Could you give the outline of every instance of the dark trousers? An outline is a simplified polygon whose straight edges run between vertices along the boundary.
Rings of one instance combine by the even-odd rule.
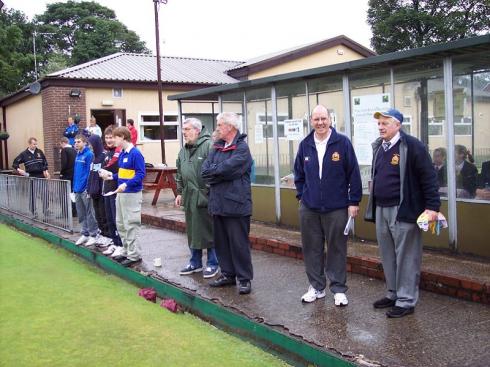
[[[318,213],[309,209],[303,204],[300,205],[300,223],[304,260],[306,271],[310,284],[317,290],[322,290],[326,288],[326,276],[330,281],[330,289],[332,293],[343,293],[347,292],[346,279],[347,236],[343,234],[344,229],[348,218],[347,208],[341,209],[326,213]],[[325,255],[325,241],[327,244],[327,250]]]
[[[47,184],[48,183],[43,181],[37,180],[30,180],[30,184],[31,194],[30,198],[29,207],[30,211],[34,217],[38,217],[42,214],[46,215],[48,207],[49,195]],[[34,178],[45,179],[43,173],[30,173],[28,177]],[[42,213],[38,213],[37,198],[41,199],[42,209]]]
[[[102,195],[93,195],[95,196],[91,196],[94,210],[94,212],[97,223],[102,235],[106,237],[110,236],[108,229],[106,218],[105,208],[104,203],[104,199]]]
[[[221,273],[227,277],[236,278],[240,281],[253,280],[253,271],[249,238],[250,224],[250,216],[240,217],[229,217],[213,215],[214,235],[214,242],[217,256],[221,269]]]
[[[103,197],[106,216],[107,227],[109,232],[110,238],[112,238],[114,245],[118,246],[122,246],[122,242],[117,231],[116,222],[116,195],[111,195]]]

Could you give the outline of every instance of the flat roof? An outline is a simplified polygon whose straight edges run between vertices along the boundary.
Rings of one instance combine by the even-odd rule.
[[[394,66],[423,61],[431,61],[446,56],[451,56],[468,54],[486,50],[490,50],[490,34],[475,37],[408,50],[389,53],[358,60],[321,67],[250,80],[224,85],[200,89],[174,95],[168,97],[168,100],[217,100],[219,95],[226,93],[244,89],[257,88],[281,82],[307,79],[337,72],[356,71],[373,69],[382,66]]]

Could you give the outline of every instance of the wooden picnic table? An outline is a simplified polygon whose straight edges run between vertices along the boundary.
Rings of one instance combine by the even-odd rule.
[[[158,168],[154,167],[146,167],[146,177],[144,183],[144,189],[155,189],[155,193],[151,205],[156,205],[160,194],[160,190],[165,189],[172,189],[174,196],[177,196],[177,191],[176,182],[174,176],[177,172],[177,168],[171,167]]]

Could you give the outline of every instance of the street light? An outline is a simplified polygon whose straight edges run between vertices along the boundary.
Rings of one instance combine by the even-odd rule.
[[[159,107],[159,111],[160,135],[161,145],[162,163],[166,164],[164,136],[163,121],[163,112],[162,89],[161,70],[160,49],[159,32],[159,28],[158,9],[160,4],[167,4],[167,0],[153,0],[154,4],[155,22],[156,45],[157,69],[158,95]]]
[[[38,77],[37,61],[36,54],[36,39],[37,35],[52,35],[56,33],[39,33],[36,31],[34,31],[33,34],[33,42],[34,60],[35,74],[35,78],[37,81]]]

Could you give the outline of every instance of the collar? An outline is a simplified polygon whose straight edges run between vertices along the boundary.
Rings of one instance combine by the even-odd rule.
[[[131,150],[132,149],[134,148],[134,145],[131,143],[130,142],[125,150],[124,148],[124,152],[129,153]]]
[[[329,128],[329,132],[326,138],[322,140],[319,140],[316,136],[314,132],[313,135],[314,141],[316,145],[326,145],[328,142],[332,134],[332,130],[330,129]]]
[[[37,149],[31,150],[28,148],[26,149],[32,154],[34,154],[36,150]]]
[[[394,146],[400,139],[401,135],[400,137],[400,132],[396,132],[398,133],[390,140],[388,141],[391,143],[389,147],[390,148]],[[383,141],[384,143],[384,140]]]

